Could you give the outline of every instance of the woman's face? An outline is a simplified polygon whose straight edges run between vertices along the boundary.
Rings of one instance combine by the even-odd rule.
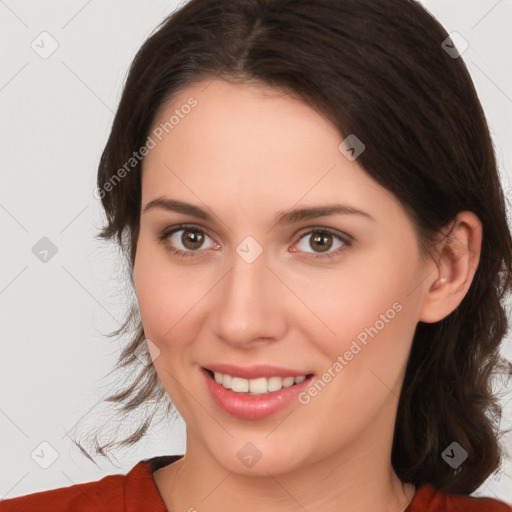
[[[398,398],[414,331],[421,314],[427,272],[420,257],[418,240],[410,220],[394,196],[368,176],[339,146],[343,140],[333,125],[300,100],[267,89],[229,84],[218,79],[185,89],[157,115],[143,165],[141,218],[134,272],[135,285],[144,329],[160,380],[187,425],[187,451],[202,455],[234,472],[259,475],[284,473],[327,458],[350,457],[374,461],[375,449],[390,453]],[[314,375],[296,386],[264,395],[248,395],[226,390],[202,369],[225,364],[245,369],[260,365],[281,368],[292,375]],[[336,206],[340,209],[314,216],[313,208]],[[272,376],[269,368],[253,372],[252,377]],[[236,379],[236,389],[244,389],[245,380]],[[240,377],[243,370],[230,368],[230,372]],[[268,383],[260,378],[255,386]],[[274,376],[273,384],[284,384]]]

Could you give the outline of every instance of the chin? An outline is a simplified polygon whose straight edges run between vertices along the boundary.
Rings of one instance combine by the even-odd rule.
[[[259,477],[268,477],[269,473],[275,476],[281,474],[292,472],[298,469],[305,465],[303,446],[275,446],[267,439],[259,443],[257,440],[251,441],[247,437],[242,441],[236,441],[230,440],[229,445],[229,449],[223,450],[223,446],[216,445],[211,452],[216,461],[228,471],[238,474],[243,475]]]

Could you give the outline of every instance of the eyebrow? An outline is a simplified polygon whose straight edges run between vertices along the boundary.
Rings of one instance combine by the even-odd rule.
[[[283,225],[330,215],[357,215],[365,217],[374,222],[377,220],[366,212],[347,205],[337,204],[328,204],[319,206],[278,211],[275,220],[275,224]],[[141,213],[145,213],[153,209],[160,209],[180,213],[213,222],[214,216],[198,206],[188,203],[168,198],[160,197],[148,202]]]

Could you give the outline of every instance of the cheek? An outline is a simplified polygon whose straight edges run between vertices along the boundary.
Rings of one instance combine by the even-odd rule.
[[[161,249],[152,247],[142,241],[138,248],[134,268],[134,283],[143,325],[147,338],[156,340],[159,344],[167,344],[172,340],[178,340],[176,333],[186,326],[194,325],[190,321],[195,306],[206,293],[208,280],[201,277],[196,268],[173,265],[168,255]]]
[[[399,272],[386,266],[382,269],[377,269],[374,263],[360,261],[358,265],[345,268],[340,272],[326,274],[315,279],[313,287],[310,277],[303,277],[303,283],[295,279],[296,287],[306,297],[304,301],[309,307],[330,330],[331,339],[345,339],[354,337],[365,328],[377,322],[381,323],[381,314],[392,320],[399,316],[397,312],[407,299],[405,291],[411,279],[407,278],[407,268]]]
[[[380,287],[380,292],[369,287],[370,293],[365,293],[360,288],[350,295],[338,295],[337,300],[339,306],[338,315],[332,315],[327,321],[335,332],[335,336],[317,336],[318,346],[326,357],[323,373],[317,377],[325,384],[319,384],[318,388],[323,390],[310,402],[312,423],[337,425],[336,429],[337,443],[349,442],[352,437],[377,419],[380,410],[395,403],[399,394],[405,368],[415,327],[414,316],[403,300],[396,300],[400,289],[386,290]],[[389,417],[391,422],[392,411]]]
[[[179,383],[185,381],[184,372],[186,372],[180,361],[186,350],[190,339],[194,339],[195,333],[191,331],[197,328],[198,322],[193,321],[193,307],[203,295],[197,282],[191,287],[191,276],[178,270],[170,264],[167,254],[161,255],[159,249],[148,244],[140,243],[134,266],[134,283],[145,335],[148,340],[148,347],[158,376],[166,392],[179,411],[187,410],[189,399]]]
[[[161,271],[161,267],[149,256],[149,251],[146,250],[144,244],[139,243],[134,268],[134,285],[142,321],[146,335],[149,339],[156,338],[161,338],[165,325],[170,320],[167,316],[169,313],[169,306],[172,299],[172,294],[165,294],[165,290],[171,289],[166,284]]]
[[[321,337],[322,350],[333,363],[340,356],[344,357],[351,369],[348,373],[364,371],[368,374],[368,368],[383,370],[387,378],[392,381],[405,364],[417,321],[417,307],[415,295],[410,293],[419,274],[419,265],[414,247],[404,247],[401,251],[392,250],[391,245],[389,251],[380,251],[377,258],[373,254],[366,258],[355,258],[333,279],[326,279],[323,286],[318,286],[314,295],[310,297],[310,306],[329,329],[321,328],[328,334]]]

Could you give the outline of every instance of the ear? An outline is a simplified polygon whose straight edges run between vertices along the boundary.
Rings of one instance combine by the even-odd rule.
[[[482,236],[482,224],[476,215],[469,211],[458,212],[456,217],[450,224],[451,228],[445,231],[443,239],[437,244],[437,258],[435,262],[437,268],[430,272],[425,280],[424,295],[420,311],[419,320],[428,323],[433,323],[443,319],[456,309],[463,299],[471,285],[480,259]]]

